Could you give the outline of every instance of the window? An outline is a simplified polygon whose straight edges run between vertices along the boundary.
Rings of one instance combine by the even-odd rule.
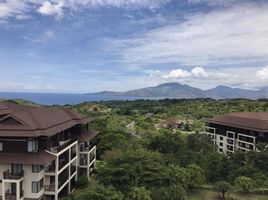
[[[32,184],[32,193],[38,193],[38,188],[39,182],[33,181]]]
[[[32,172],[34,173],[38,173],[42,170],[43,170],[44,167],[41,165],[32,165]]]
[[[32,193],[38,193],[43,189],[44,185],[43,179],[39,180],[41,181],[33,181],[32,184]]]
[[[3,144],[4,143],[0,142],[0,152],[4,151],[3,150]]]
[[[42,178],[39,182],[40,189],[41,191],[44,187],[44,180]]]
[[[223,140],[223,137],[220,137],[220,140]]]
[[[23,165],[21,164],[11,164],[11,168],[12,174],[17,175],[21,175],[23,172]]]
[[[221,142],[220,141],[219,146],[223,146],[223,143]]]
[[[38,150],[38,141],[36,140],[29,140],[28,143],[28,152],[37,152]]]
[[[223,152],[223,149],[219,148],[219,151],[222,152]]]

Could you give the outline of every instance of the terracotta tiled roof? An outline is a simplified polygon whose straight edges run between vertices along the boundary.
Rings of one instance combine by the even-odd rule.
[[[80,114],[70,110],[66,110],[57,108],[47,108],[39,107],[23,106],[8,102],[0,102],[0,112],[6,109],[6,114],[0,116],[0,136],[6,136],[27,137],[48,136],[53,135],[61,131],[76,125],[88,123],[90,121],[89,117]]]
[[[230,126],[243,129],[251,130],[261,132],[268,132],[268,112],[242,112],[238,113],[232,113],[220,116],[215,117],[207,121],[210,123],[220,124],[228,126]]]

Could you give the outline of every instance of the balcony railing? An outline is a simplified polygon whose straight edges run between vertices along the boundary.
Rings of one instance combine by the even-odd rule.
[[[227,139],[227,143],[233,145],[234,144],[234,140],[232,139]]]
[[[49,185],[44,185],[44,190],[48,192],[55,192],[55,183],[53,183]]]
[[[45,172],[48,173],[55,173],[55,164],[54,163],[45,167]]]
[[[62,159],[64,160],[60,160],[59,163],[59,171],[61,169],[68,164],[69,160],[68,162],[68,159]]]
[[[66,180],[67,182],[69,177],[67,176],[69,175],[63,174],[59,176],[58,184],[58,188],[60,188],[65,182],[66,184]]]
[[[71,175],[73,175],[76,171],[76,166],[71,166]]]
[[[95,155],[91,155],[90,159],[90,163],[94,160],[96,156]]]
[[[80,161],[80,165],[84,166],[88,165],[86,164],[88,163],[86,158],[81,158]]]
[[[49,150],[52,151],[50,152],[57,153],[61,151],[71,144],[76,141],[75,138],[71,138],[69,139],[64,141],[60,141],[58,145],[58,146],[53,147]]]
[[[16,196],[16,192],[15,194],[10,192],[8,189],[5,193],[5,199],[10,200],[17,200]],[[20,198],[22,198],[24,194],[23,190],[21,190],[20,193]]]
[[[71,151],[71,158],[72,160],[75,156],[76,158],[76,152],[75,151]]]
[[[80,146],[79,150],[81,151],[79,152],[88,152],[92,150],[95,146],[91,145],[93,146]]]
[[[9,171],[11,170],[5,170],[7,171],[3,172],[3,178],[5,179],[9,179],[16,180],[20,179],[24,177],[24,171],[19,172],[15,173]]]

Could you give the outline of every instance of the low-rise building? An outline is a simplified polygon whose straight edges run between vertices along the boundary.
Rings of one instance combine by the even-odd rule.
[[[19,105],[9,102],[0,102],[0,198],[3,200],[43,199],[52,200],[56,200],[71,193],[74,189],[78,174],[89,178],[92,173],[95,166],[96,156],[96,147],[90,143],[92,139],[96,134],[88,129],[89,117],[80,114],[72,111],[56,108],[47,108],[24,106]]]
[[[205,133],[211,137],[215,145],[216,150],[223,153],[228,155],[233,153],[237,150],[248,151],[256,151],[259,143],[264,143],[268,144],[268,112],[241,112],[239,113],[232,113],[220,116],[218,116],[208,120],[207,124],[205,127]]]

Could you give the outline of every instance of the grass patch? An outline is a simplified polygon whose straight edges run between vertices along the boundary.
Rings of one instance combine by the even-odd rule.
[[[216,192],[209,190],[194,190],[196,191],[192,191],[189,195],[189,200],[219,200],[218,195]],[[266,200],[268,199],[268,195],[255,195],[253,194],[245,195],[234,193],[229,194],[229,196],[239,200]]]

